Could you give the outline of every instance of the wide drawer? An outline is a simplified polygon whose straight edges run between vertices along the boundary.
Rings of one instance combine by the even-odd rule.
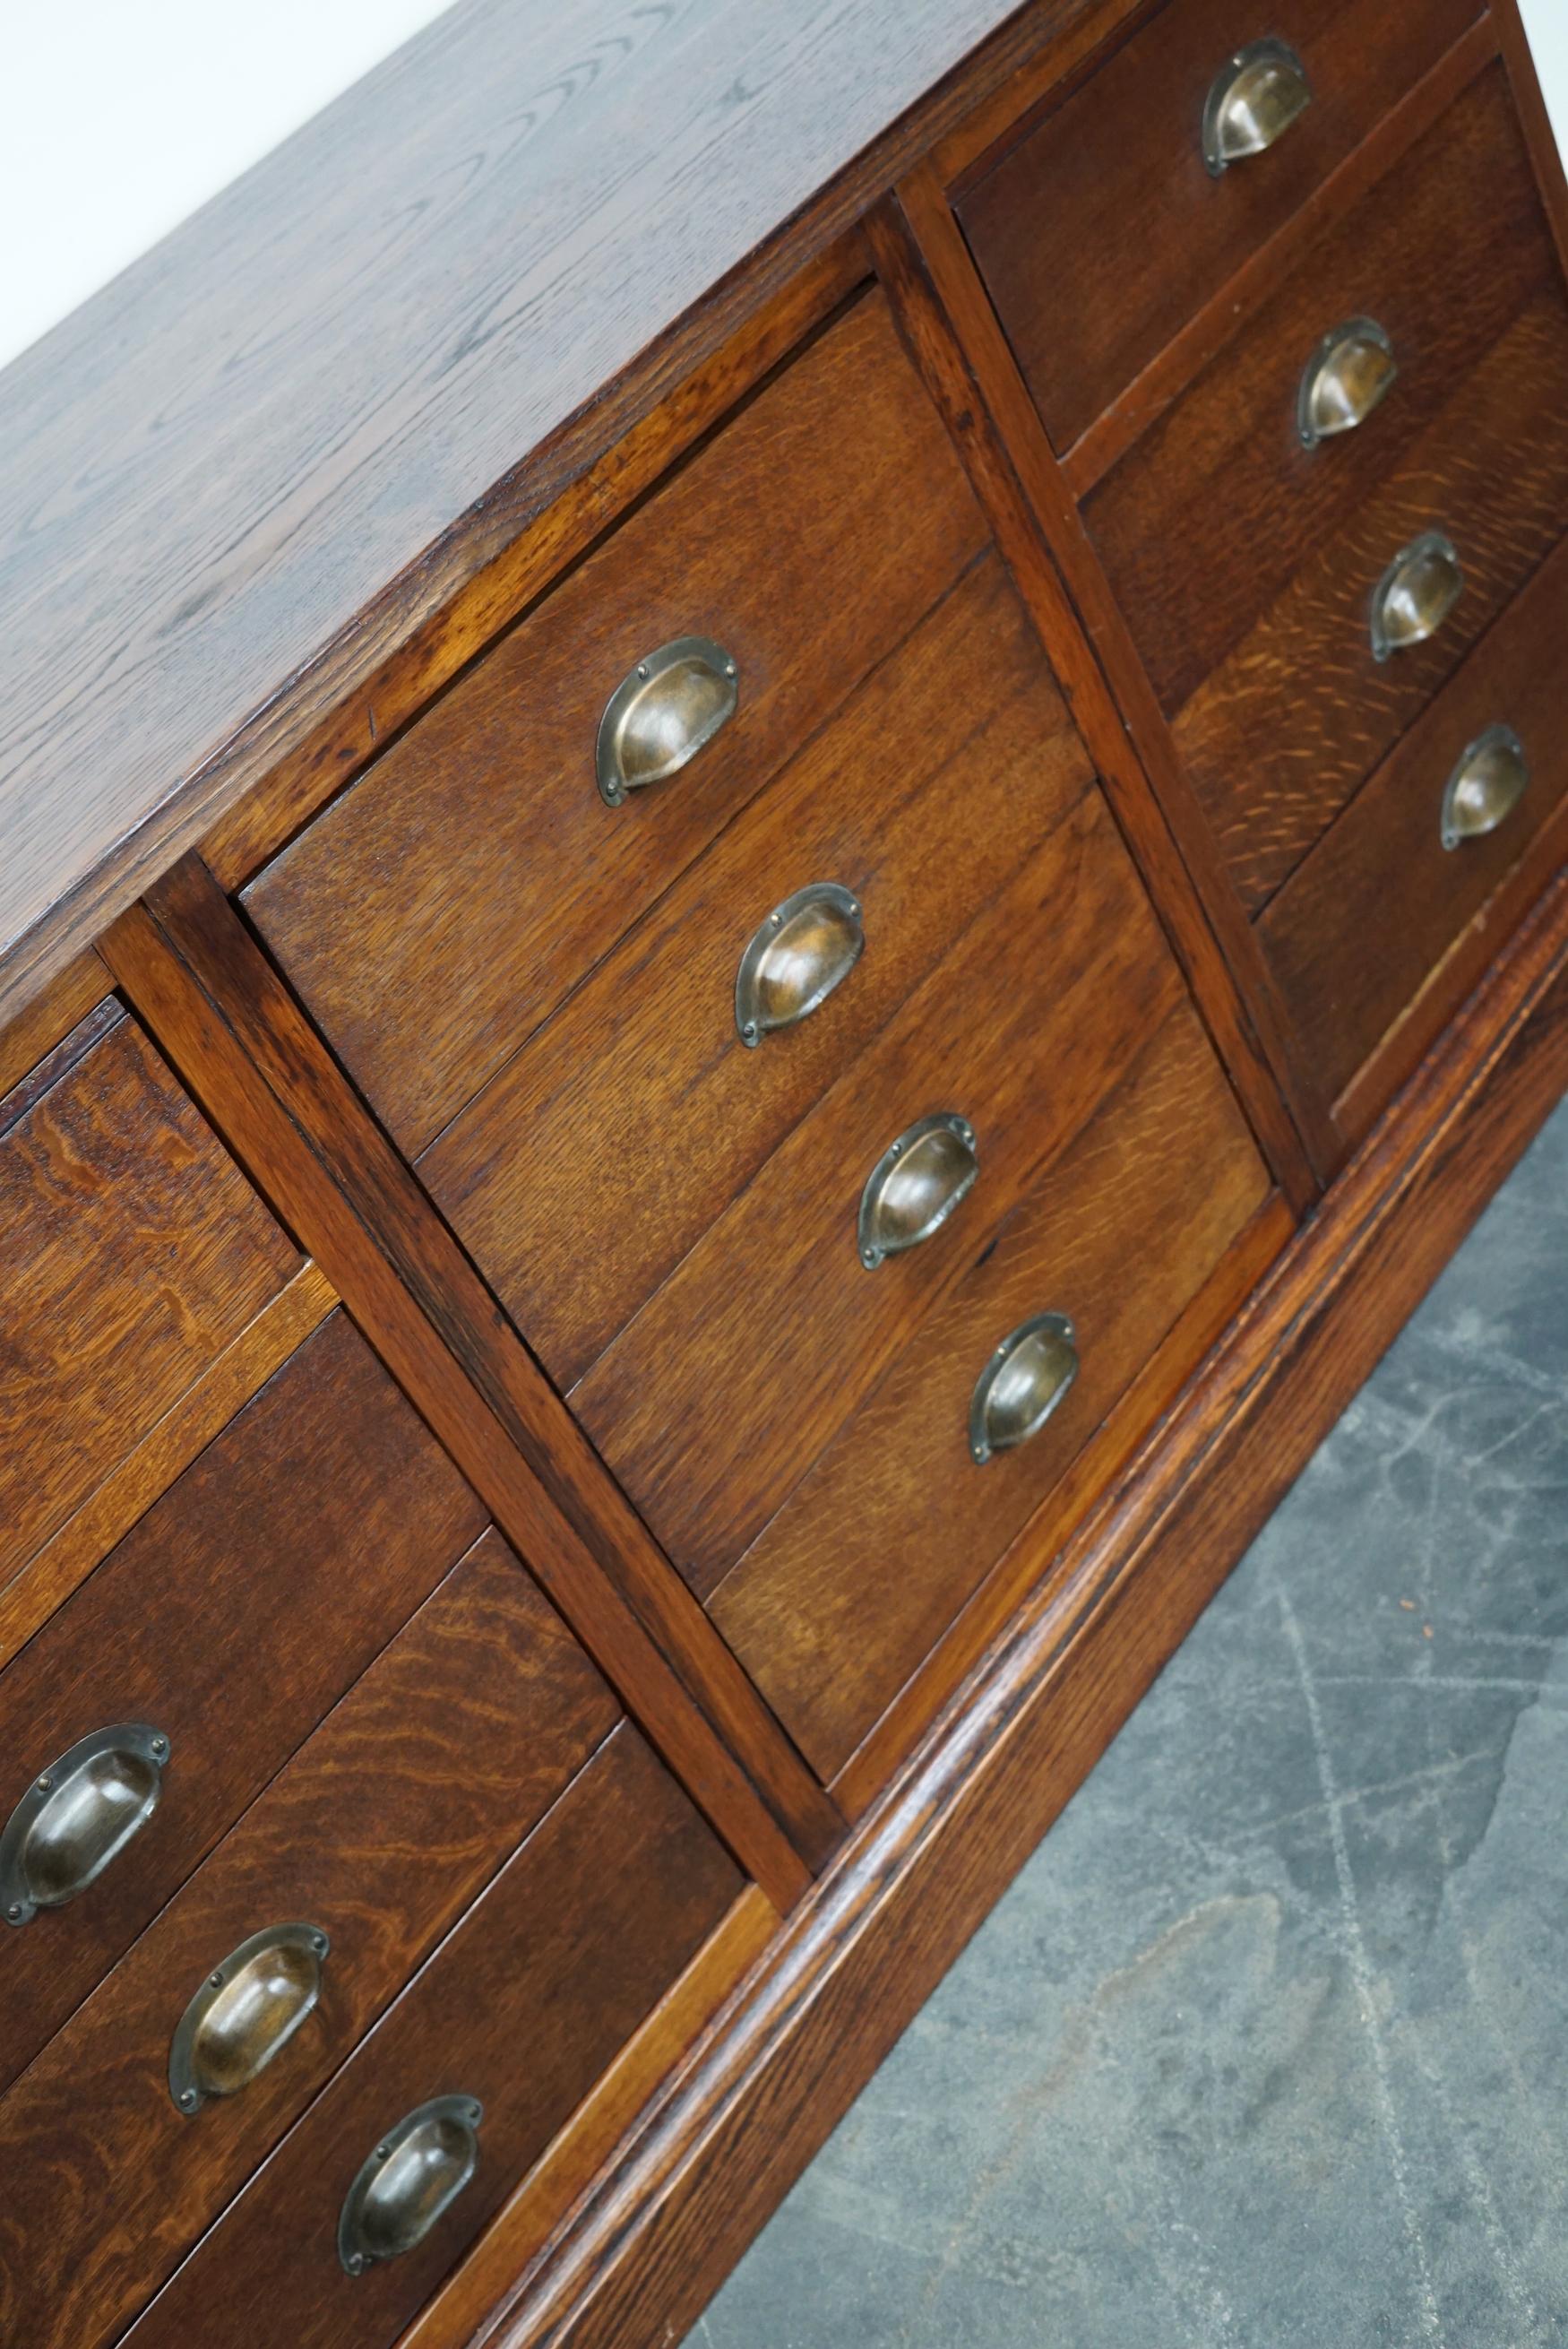
[[[788,1132],[850,1064],[1038,843],[1048,821],[1089,781],[1089,765],[1031,630],[992,554],[979,564],[578,992],[420,1161],[421,1176],[559,1384],[576,1381],[749,1182]],[[749,1049],[737,1029],[736,980],[744,949],[776,905],[821,881],[854,893],[865,939],[863,957],[816,1011]]]
[[[1336,227],[1318,240],[1272,301],[1224,346],[1169,414],[1139,441],[1085,503],[1087,523],[1164,709],[1176,714],[1298,574],[1378,495],[1408,451],[1528,306],[1558,280],[1554,254],[1501,65],[1490,67]],[[1330,336],[1361,320],[1384,331],[1398,374],[1358,426],[1305,445],[1297,404]],[[1371,390],[1371,369],[1346,390],[1346,415]]]
[[[0,1447],[0,1590],[15,1577],[288,1281],[300,1259],[138,1025],[108,999],[0,1102],[0,1376],[5,1394],[5,1441]]]
[[[838,1771],[1069,1466],[1267,1196],[1268,1176],[1195,1014],[1183,999],[1171,1009],[1112,1092],[903,1350],[710,1601],[714,1617],[807,1755],[825,1778]],[[977,1464],[974,1451],[975,1387],[999,1343],[1026,1322],[1054,1312],[1069,1323],[1077,1375],[1037,1433]]]
[[[1176,968],[1099,792],[1069,767],[1041,793],[1047,841],[801,1123],[573,1392],[573,1406],[688,1581],[706,1593],[749,1544],[929,1309],[1026,1190],[1037,1163],[1068,1140],[1181,987]],[[859,1221],[868,1181],[892,1146],[923,1120],[948,1113],[969,1122],[979,1170],[971,1192],[930,1238],[867,1269],[861,1262]]]
[[[8,1876],[0,1940],[0,2085],[13,2078],[103,1975],[481,1530],[484,1518],[471,1495],[341,1313],[322,1326],[150,1510],[0,1677],[0,1825],[13,1816],[29,1842],[21,1876]],[[107,1732],[103,1755],[77,1751]],[[99,1873],[84,1874],[105,1847],[112,1853]],[[25,1881],[40,1904],[18,1897]]]
[[[1281,0],[1260,15],[1233,0],[1172,0],[1060,108],[1011,150],[959,199],[958,214],[1052,441],[1064,451],[1374,128],[1382,115],[1480,14],[1479,0],[1406,0],[1396,8],[1364,0]],[[1268,144],[1211,171],[1204,150],[1205,109],[1212,92],[1222,99],[1241,73],[1238,100]],[[1301,83],[1289,60],[1256,57],[1259,36],[1284,43],[1302,69],[1310,99],[1297,111]]]
[[[619,1712],[608,1691],[493,1529],[459,1563],[0,2104],[11,2180],[0,2217],[0,2336],[42,2349],[84,2349],[118,2334],[253,2170],[612,1729]],[[267,1966],[279,1967],[289,1993],[255,2005],[249,2033],[242,2001]],[[227,1970],[227,2005],[215,1998],[190,2026],[183,2057],[178,2036],[190,2005]],[[234,1957],[269,1932],[271,1946]]]
[[[1568,637],[1568,545],[1560,548],[1267,908],[1257,927],[1301,1042],[1301,1058],[1326,1105],[1339,1097],[1450,946],[1522,855],[1568,791],[1568,746],[1562,716],[1562,649]],[[1445,846],[1444,818],[1449,783],[1471,749],[1497,726],[1517,736],[1531,771],[1522,795],[1505,812],[1510,761],[1495,770],[1493,789],[1503,793],[1478,812],[1500,817],[1495,828]],[[1378,1104],[1370,1097],[1362,1102],[1361,1123]]]
[[[247,908],[356,1079],[405,1149],[418,1151],[472,1095],[779,765],[927,610],[981,547],[985,532],[950,443],[900,347],[883,298],[872,294],[827,329],[531,613],[244,892]],[[609,697],[662,647],[689,636],[711,639],[736,665],[738,708],[680,771],[606,806],[595,781],[595,741]]]
[[[626,1724],[596,1755],[127,2338],[140,2349],[208,2340],[214,2309],[222,2309],[225,2349],[386,2349],[696,1952],[742,1889],[738,1874],[688,1802]],[[435,2098],[453,2098],[458,2112],[446,2123],[450,2174],[437,2164],[428,2205],[461,2174],[469,2129],[477,2130],[477,2167],[412,2246],[349,2273],[360,2234],[339,2230],[346,2202],[381,2144],[397,2152],[399,2126]],[[398,2240],[395,2209],[366,2233],[383,2246]]]

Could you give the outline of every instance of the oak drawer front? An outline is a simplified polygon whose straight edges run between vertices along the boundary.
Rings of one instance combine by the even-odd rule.
[[[752,1540],[929,1309],[1026,1189],[1037,1164],[1068,1141],[1180,990],[1179,975],[1097,787],[1071,799],[1038,850],[681,1264],[573,1392],[573,1406],[692,1587],[706,1595]],[[979,1172],[969,1194],[926,1241],[867,1269],[861,1261],[860,1217],[869,1182],[893,1144],[926,1119],[948,1113],[968,1121]]]
[[[1568,544],[1555,554],[1264,912],[1258,929],[1302,1044],[1302,1060],[1326,1103],[1339,1096],[1449,947],[1530,846],[1568,789],[1568,749],[1562,722],[1562,649],[1568,637]],[[1445,795],[1470,750],[1496,728],[1511,729],[1522,749],[1530,778],[1516,803],[1510,803],[1518,776],[1507,754],[1491,766],[1488,789],[1470,792],[1470,818],[1493,826],[1444,846]]]
[[[1267,1196],[1268,1176],[1195,1014],[1184,1000],[1173,1009],[1090,1122],[1005,1223],[992,1246],[942,1303],[711,1600],[715,1619],[810,1760],[829,1779],[840,1769],[1066,1471]],[[1069,1322],[1078,1373],[1036,1434],[977,1464],[972,1449],[976,1385],[999,1343],[1029,1321],[1054,1312]]]
[[[6,1890],[23,1922],[0,1921],[0,2085],[11,2080],[108,1971],[252,1799],[481,1531],[484,1518],[471,1495],[340,1313],[325,1322],[0,1675],[0,1751],[6,1758],[0,1814],[33,1839]],[[90,1865],[118,1820],[134,1827],[77,1889],[76,1857]],[[67,1836],[75,1789],[96,1790],[79,1845]],[[45,1777],[61,1802],[40,1833],[27,1813],[46,1801]],[[107,1732],[108,1758],[72,1761],[81,1742]],[[16,1894],[24,1881],[40,1903],[29,1917]],[[156,1737],[162,1754],[139,1750]]]
[[[423,1148],[857,681],[917,622],[981,547],[985,533],[954,454],[901,347],[881,295],[869,295],[830,327],[568,577],[244,893],[247,908],[365,1092],[406,1151]],[[738,706],[681,771],[607,807],[595,782],[595,741],[610,696],[662,647],[688,636],[710,638],[736,663]]]
[[[5,1392],[5,1442],[0,1448],[0,1590],[11,1580],[285,1285],[300,1259],[140,1029],[109,999],[0,1103],[0,1381]]]
[[[1089,781],[1088,763],[1034,636],[993,554],[986,557],[906,641],[419,1163],[431,1191],[559,1385],[578,1380],[812,1107],[1040,843],[1044,831]],[[858,905],[864,954],[815,1011],[748,1047],[737,1024],[737,976],[745,948],[778,905],[821,883],[849,889]]]
[[[204,2338],[213,2307],[223,2308],[226,2349],[387,2349],[719,1922],[742,1887],[738,1874],[684,1795],[625,1724],[584,1770],[129,2336],[138,2349]],[[356,2179],[380,2143],[396,2146],[399,2122],[444,2095],[480,2108],[474,2173],[415,2245],[350,2275],[339,2253],[340,2218]]]
[[[1232,0],[1172,0],[1090,79],[960,198],[958,214],[1053,444],[1065,451],[1377,125],[1379,119],[1482,12],[1477,0],[1406,0],[1397,8],[1355,0],[1284,0],[1260,14]],[[1213,93],[1217,112],[1239,80],[1233,103],[1271,143],[1211,171],[1204,148],[1206,104]],[[1257,57],[1258,36],[1282,43],[1303,70],[1309,98],[1297,112],[1301,87],[1289,57]]]
[[[1527,307],[1559,279],[1554,255],[1501,65],[1489,67],[1337,226],[1318,239],[1274,298],[1222,348],[1172,409],[1133,447],[1084,504],[1085,518],[1163,707],[1175,715],[1305,567],[1377,496],[1417,440]],[[1328,338],[1367,322],[1387,337],[1397,371],[1390,383],[1363,331],[1359,381],[1346,384],[1341,415],[1366,409],[1358,425],[1305,446],[1299,417],[1304,387],[1326,366]]]
[[[1275,892],[1568,530],[1568,441],[1560,421],[1568,409],[1568,305],[1555,283],[1532,301],[1408,448],[1357,513],[1291,581],[1193,695],[1174,725],[1176,739],[1243,903],[1254,914]],[[1380,593],[1395,598],[1396,619],[1431,635],[1375,653],[1374,608]],[[1445,611],[1457,569],[1459,599]]]
[[[490,1530],[343,1699],[111,1974],[60,2031],[0,2106],[13,2181],[0,2221],[0,2333],[41,2349],[87,2349],[117,2333],[147,2301],[608,1734],[620,1716],[614,1700],[498,1535]],[[228,1968],[231,2008],[272,1957],[290,1989],[263,2018],[271,2030],[249,2037],[202,1987]],[[181,2039],[181,2025],[193,1999],[208,2010]],[[273,1943],[237,1963],[233,1954],[271,1931]],[[79,2191],[89,2176],[109,2181],[102,2197]],[[265,2058],[254,2076],[233,2087],[247,2062]]]

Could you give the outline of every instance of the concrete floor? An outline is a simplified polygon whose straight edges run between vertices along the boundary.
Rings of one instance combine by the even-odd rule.
[[[1525,2349],[1568,2341],[1568,1105],[1554,1119],[1133,1719],[689,2337],[692,2349]]]

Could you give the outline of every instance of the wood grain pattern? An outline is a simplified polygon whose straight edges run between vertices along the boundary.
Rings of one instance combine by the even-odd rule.
[[[337,1299],[315,1266],[306,1264],[211,1363],[0,1592],[0,1666],[10,1659],[173,1482],[326,1316]]]
[[[759,801],[418,1163],[422,1178],[559,1386],[573,1384],[762,1165],[770,1151],[844,1070],[1036,845],[1068,782],[1087,782],[1089,767],[1033,633],[992,556],[907,640]],[[736,1030],[733,992],[741,951],[770,907],[808,882],[824,878],[854,890],[863,908],[869,948],[852,976],[812,1018],[748,1050]]]
[[[705,1596],[749,1543],[1028,1185],[1038,1163],[1065,1145],[1180,989],[1180,978],[1098,791],[1074,792],[1076,759],[1039,810],[1046,843],[669,1278],[572,1394],[573,1407],[682,1574]],[[889,1143],[920,1115],[957,1110],[975,1125],[982,1173],[968,1199],[933,1240],[867,1273],[856,1250],[856,1216],[865,1179]]]
[[[1203,1016],[1283,1189],[1299,1211],[1315,1196],[1319,1185],[1307,1152],[1334,1146],[1332,1133],[1314,1131],[1315,1104],[1291,1061],[1288,1028],[1236,895],[1221,866],[1197,802],[1171,753],[1167,731],[1034,409],[934,172],[922,168],[901,183],[896,200],[868,219],[867,231],[916,361],[957,442],[1002,551],[1026,600]],[[1129,711],[1124,719],[1109,688],[1111,675]]]
[[[383,2349],[400,2330],[699,1949],[742,1889],[738,1873],[684,1795],[625,1723],[577,1779],[126,2339],[139,2349],[198,2338],[211,2308],[222,2305],[227,2349],[267,2349],[284,2336],[298,2349]],[[480,2163],[472,2181],[421,2245],[356,2279],[344,2273],[334,2240],[339,2206],[360,2164],[397,2117],[435,2094],[469,2092],[484,2104]]]
[[[1568,623],[1568,548],[1565,543],[1480,646],[1265,911],[1258,928],[1319,1075],[1326,1100],[1338,1096],[1455,936],[1520,859],[1568,790],[1568,750],[1561,722],[1560,649]],[[1439,839],[1439,807],[1448,777],[1468,745],[1493,722],[1511,724],[1525,746],[1532,774],[1523,799],[1496,832],[1446,852]]]
[[[0,1585],[9,1581],[286,1283],[299,1258],[135,1023],[106,1006],[0,1104],[0,1373],[6,1397],[6,1442],[0,1448]]]
[[[1179,404],[1142,439],[1085,503],[1088,526],[1164,709],[1177,710],[1295,573],[1380,484],[1392,464],[1529,301],[1557,276],[1554,256],[1500,65],[1491,67],[1382,184],[1320,242],[1271,304],[1216,356]],[[1345,317],[1374,316],[1390,334],[1402,371],[1391,395],[1359,429],[1313,451],[1302,448],[1294,419],[1300,375],[1322,336]]]
[[[10,2081],[86,1995],[483,1526],[479,1506],[341,1314],[325,1323],[0,1676],[0,1750],[8,1758],[0,1804],[6,1815],[33,1775],[91,1730],[125,1721],[150,1721],[171,1741],[160,1806],[119,1857],[76,1900],[40,1914],[0,1940],[0,1996],[5,2015],[0,2086]]]
[[[820,1775],[832,1779],[1026,1523],[1036,1514],[1263,1202],[1269,1181],[1195,1015],[1180,1002],[1071,1146],[1056,1158],[965,1278],[950,1291],[711,1599],[713,1618]],[[974,1382],[997,1341],[1032,1314],[1061,1310],[1073,1321],[1081,1366],[1074,1385],[1035,1441],[977,1469],[969,1454],[968,1413]]]
[[[635,1692],[635,1711],[695,1798],[777,1906],[789,1905],[841,1835],[842,1823],[520,1343],[412,1176],[392,1151],[203,866],[189,859],[105,937],[105,955],[236,1147],[267,1187],[512,1544],[618,1692]]]
[[[0,1094],[8,1093],[108,996],[113,983],[100,957],[90,948],[70,962],[0,1033]]]
[[[1343,530],[1298,573],[1186,704],[1172,731],[1249,912],[1267,901],[1568,529],[1568,447],[1559,423],[1568,406],[1568,307],[1554,285],[1528,306]],[[1440,526],[1460,549],[1466,585],[1458,607],[1436,636],[1378,665],[1372,657],[1367,623],[1372,590],[1394,554],[1423,531]]]
[[[12,2181],[0,2214],[0,2330],[36,2349],[85,2349],[114,2336],[149,2299],[617,1722],[615,1702],[494,1531],[486,1534],[315,1732],[167,1909],[0,2103]],[[244,2090],[187,2118],[175,2109],[167,2085],[170,2040],[185,2002],[213,1965],[264,1924],[304,1920],[331,1937],[319,2002],[285,2050]],[[101,2181],[112,2178],[113,2221],[106,2226]]]
[[[368,1099],[407,1150],[426,1143],[873,665],[897,644],[981,548],[985,530],[959,469],[897,343],[882,301],[872,296],[830,327],[560,586],[244,894],[247,909]],[[740,708],[714,742],[672,781],[606,810],[593,781],[593,744],[605,701],[639,659],[676,636],[712,636],[739,664]]]
[[[418,2349],[657,2349],[681,2336],[1115,1733],[1568,1085],[1568,883],[1544,905],[1403,1101],[1292,1247],[1175,1413],[1071,1543],[1049,1588],[1020,1615],[855,1835],[730,2010],[717,2021],[542,2259],[521,2273],[482,2332],[442,2328],[438,2301]]]
[[[1362,140],[1408,88],[1480,15],[1480,0],[1417,0],[1395,11],[1366,6],[1361,0],[1280,0],[1266,28],[1293,46],[1308,71],[1313,102],[1275,149],[1210,177],[1199,133],[1209,87],[1243,36],[1235,0],[1175,0],[1120,47],[1088,83],[961,195],[957,212],[1055,448],[1065,452],[1109,403]]]
[[[891,19],[881,1],[664,0],[652,10],[603,0],[564,15],[543,0],[463,0],[7,370],[0,382],[0,644],[5,646],[0,817],[11,851],[0,880],[0,1019],[186,849],[244,787],[296,746],[585,468],[1020,60],[1108,5],[1082,0],[912,0]]]

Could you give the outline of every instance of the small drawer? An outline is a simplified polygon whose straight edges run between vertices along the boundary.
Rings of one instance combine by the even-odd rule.
[[[1444,409],[1467,398],[1467,380],[1531,305],[1560,283],[1554,251],[1501,65],[1491,66],[1336,226],[1317,240],[1281,289],[1220,351],[1169,413],[1140,440],[1085,502],[1085,518],[1163,708],[1175,716],[1338,533],[1354,529]],[[1310,386],[1338,378],[1342,429],[1305,445],[1302,408]],[[1357,663],[1361,645],[1345,645],[1340,659]]]
[[[12,2080],[121,1955],[245,1807],[483,1528],[476,1501],[340,1312],[327,1320],[150,1510],[0,1677],[0,2086]]]
[[[861,1050],[1038,844],[1049,823],[1089,781],[1089,766],[1033,633],[992,555],[985,558],[629,937],[419,1162],[422,1177],[559,1385],[576,1381],[759,1170],[774,1148]],[[851,893],[865,951],[814,1012],[748,1046],[737,1024],[737,978],[746,947],[780,902],[820,883]],[[823,952],[844,941],[826,930]]]
[[[225,2349],[387,2349],[725,1916],[742,1886],[735,1868],[684,1795],[624,1723],[590,1763],[310,2110],[127,2338],[138,2349],[207,2339],[213,2309],[222,2309]],[[427,2157],[423,2210],[411,2192],[409,2141]],[[386,2188],[369,2195],[378,2147],[387,2146]],[[450,2100],[445,2113],[417,2118],[435,2099]],[[350,2273],[371,2245],[379,2255]]]
[[[1195,1014],[1184,999],[1169,1013],[1090,1121],[1003,1225],[995,1240],[929,1319],[711,1599],[716,1620],[807,1756],[826,1779],[841,1768],[1092,1436],[1268,1195],[1268,1176]],[[1062,1319],[1008,1354],[1014,1384],[978,1392],[1003,1340],[1051,1314]],[[999,1447],[1049,1407],[1042,1425],[1012,1448]]]
[[[5,1395],[5,1442],[0,1448],[0,1592],[16,1576],[288,1282],[301,1260],[135,1021],[108,999],[0,1103],[0,1377]]]
[[[1283,0],[1258,14],[1230,0],[1171,0],[1069,99],[1001,158],[958,202],[959,217],[1053,443],[1064,452],[1365,138],[1385,113],[1481,14],[1478,0],[1406,0],[1396,8],[1354,0]]]
[[[954,451],[899,343],[883,298],[872,294],[822,334],[555,589],[244,892],[245,906],[352,1073],[406,1152],[428,1144],[780,764],[949,587],[984,543],[983,525]],[[607,806],[596,782],[596,744],[610,699],[665,647],[701,638],[720,649],[651,675],[626,740],[664,739],[670,757],[702,742],[687,764]],[[728,716],[720,659],[734,661],[737,703]]]
[[[84,2349],[117,2338],[616,1724],[619,1707],[496,1532],[465,1557],[0,2104],[0,2128],[12,2165],[5,2231],[15,2257],[0,2265],[0,2336],[40,2349]],[[250,2034],[236,2002],[270,1965],[283,1987]],[[90,2172],[110,2181],[102,2199],[61,2189]],[[208,1994],[226,1969],[229,2007]]]
[[[1075,761],[1055,782],[1047,840],[699,1242],[572,1393],[574,1409],[692,1587],[706,1595],[749,1544],[926,1314],[1025,1193],[1041,1159],[1065,1145],[1181,989],[1178,972],[1097,786],[1083,783]],[[925,1240],[867,1269],[861,1238],[869,1185],[886,1170],[887,1154],[928,1119],[948,1115],[968,1121],[978,1176],[956,1210]]]
[[[1568,747],[1562,720],[1563,646],[1568,639],[1568,544],[1556,553],[1366,786],[1264,914],[1257,929],[1300,1040],[1300,1059],[1326,1105],[1337,1101],[1451,945],[1527,851],[1568,790]],[[1510,729],[1522,749],[1529,781],[1514,801],[1520,771],[1501,743],[1466,792],[1470,823],[1491,826],[1444,844],[1449,787],[1472,748],[1497,728]],[[1381,1104],[1364,1094],[1357,1128]]]

